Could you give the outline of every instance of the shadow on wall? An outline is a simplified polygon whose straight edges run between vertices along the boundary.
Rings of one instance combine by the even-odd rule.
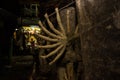
[[[10,48],[10,40],[12,37],[14,29],[17,27],[17,16],[16,16],[13,14],[9,12],[4,9],[0,8],[0,36],[1,34],[0,39],[0,59],[6,58],[9,54]]]

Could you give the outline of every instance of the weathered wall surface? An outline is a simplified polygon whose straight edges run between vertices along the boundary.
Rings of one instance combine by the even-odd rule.
[[[119,0],[110,0],[112,1],[106,0],[76,0],[76,6],[78,14],[78,21],[80,30],[81,46],[83,60],[84,68],[84,80],[119,80],[120,78],[120,40],[119,35],[120,37],[120,29],[116,28],[116,23],[113,22],[119,22],[119,19],[116,20],[116,18],[113,19],[113,16],[110,14],[114,14],[115,16],[114,12],[115,6],[118,12],[119,10],[117,6],[118,3],[117,1]],[[117,27],[120,26],[118,23],[117,23]],[[117,4],[115,4],[116,2]],[[114,23],[115,25],[113,25]]]

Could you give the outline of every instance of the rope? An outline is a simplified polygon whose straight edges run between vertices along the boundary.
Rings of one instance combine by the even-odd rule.
[[[59,11],[60,11],[70,6],[76,2],[74,1],[72,1],[72,2],[59,9]],[[49,17],[54,15],[56,12],[54,12],[50,14]]]

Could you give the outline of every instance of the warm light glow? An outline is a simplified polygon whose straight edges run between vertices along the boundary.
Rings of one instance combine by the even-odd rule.
[[[24,32],[28,32],[32,34],[37,33],[41,33],[41,30],[39,26],[33,25],[29,25],[31,26],[23,26],[23,30]]]

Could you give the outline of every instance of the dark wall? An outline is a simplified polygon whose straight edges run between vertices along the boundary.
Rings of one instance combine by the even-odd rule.
[[[0,3],[0,8],[2,8],[16,15],[19,15],[19,6],[20,8],[18,1],[19,0],[2,0]]]
[[[6,57],[9,55],[10,47],[11,46],[10,41],[12,40],[10,40],[13,34],[15,28],[17,28],[17,16],[8,11],[4,9],[0,8],[0,36],[1,34],[0,41],[0,61],[1,59],[1,58]]]

